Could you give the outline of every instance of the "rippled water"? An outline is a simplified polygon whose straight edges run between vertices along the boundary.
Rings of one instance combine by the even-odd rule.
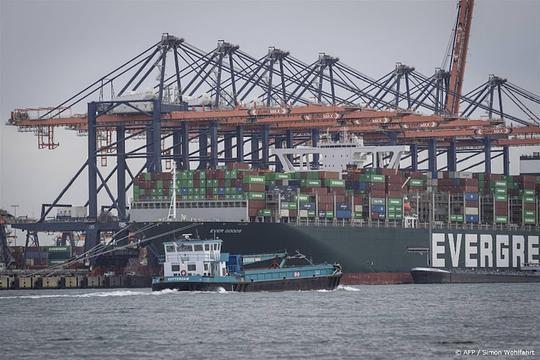
[[[539,307],[540,284],[458,284],[452,285],[413,285],[341,287],[334,291],[315,291],[272,293],[180,292],[168,291],[153,293],[147,289],[121,290],[70,290],[0,291],[0,332],[2,336],[0,357],[4,359],[25,358],[43,358],[131,359],[138,358],[175,359],[228,359],[232,358],[259,359],[317,358],[324,359],[348,358],[353,359],[402,359],[467,358],[467,355],[456,355],[456,350],[483,349],[520,349],[540,351]]]

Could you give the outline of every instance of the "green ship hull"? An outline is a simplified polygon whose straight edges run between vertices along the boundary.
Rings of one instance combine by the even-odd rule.
[[[503,267],[507,268],[518,267],[520,263],[538,261],[538,231],[531,229],[515,230],[443,229],[433,229],[432,247],[434,251],[430,254],[429,229],[409,229],[400,227],[354,226],[349,224],[303,225],[281,223],[205,222],[200,223],[186,222],[164,222],[145,231],[145,239],[193,224],[192,228],[153,240],[150,245],[153,253],[162,253],[162,242],[185,233],[195,234],[200,237],[216,237],[222,239],[224,251],[232,253],[252,254],[270,252],[278,249],[293,252],[297,250],[305,254],[315,262],[329,261],[341,264],[345,273],[344,282],[349,278],[368,279],[375,283],[386,282],[411,282],[410,271],[413,267],[437,266],[443,268],[456,268],[479,267],[494,268]],[[137,223],[138,227],[148,226],[148,223]],[[373,277],[373,274],[387,274],[381,277]]]

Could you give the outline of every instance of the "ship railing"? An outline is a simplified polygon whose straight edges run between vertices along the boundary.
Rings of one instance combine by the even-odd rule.
[[[418,222],[415,227],[406,227],[401,221],[368,221],[361,219],[356,219],[352,221],[343,219],[326,219],[322,220],[318,219],[302,219],[295,222],[290,222],[290,224],[298,226],[333,227],[350,227],[383,228],[404,228],[429,229],[429,222]],[[486,224],[464,223],[450,223],[434,222],[432,225],[432,230],[442,229],[443,230],[450,230],[454,229],[459,230],[474,230],[497,231],[521,231],[536,232],[540,231],[540,226],[532,225],[502,224]]]

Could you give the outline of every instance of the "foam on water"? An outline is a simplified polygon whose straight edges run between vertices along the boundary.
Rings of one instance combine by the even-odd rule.
[[[352,286],[340,285],[336,288],[339,290],[350,291],[356,292],[357,291],[361,291],[360,289]]]
[[[0,299],[32,299],[55,298],[77,298],[100,297],[117,297],[128,296],[147,295],[151,295],[151,292],[134,291],[124,290],[117,290],[119,291],[96,292],[87,293],[81,294],[54,294],[32,295],[6,296],[0,297]]]
[[[155,291],[149,294],[156,295],[164,295],[177,293],[179,292],[178,290],[170,289],[166,289],[159,291]]]

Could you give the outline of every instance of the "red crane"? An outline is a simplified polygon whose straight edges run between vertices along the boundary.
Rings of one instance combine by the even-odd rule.
[[[449,87],[447,95],[446,109],[449,114],[458,114],[459,110],[459,103],[461,95],[468,47],[471,27],[473,9],[474,5],[474,0],[459,0],[458,5],[458,10],[457,19],[453,34],[453,40],[451,50],[450,65],[449,74],[450,72]]]

